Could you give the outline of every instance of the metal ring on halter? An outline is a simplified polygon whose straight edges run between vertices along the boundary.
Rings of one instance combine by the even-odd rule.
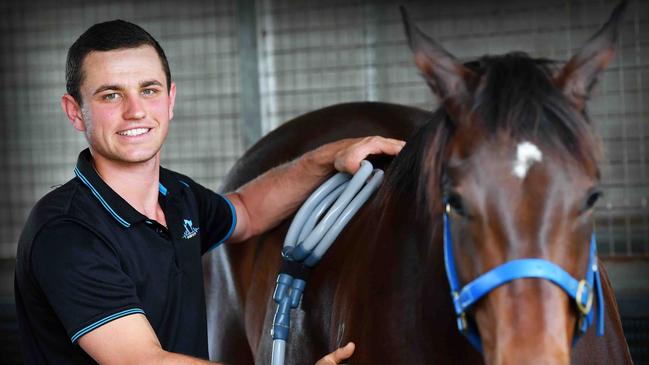
[[[593,298],[593,292],[592,288],[584,278],[579,283],[576,293],[575,299],[577,306],[584,317],[589,313],[592,306]],[[583,292],[586,287],[588,296],[585,306],[582,301]]]

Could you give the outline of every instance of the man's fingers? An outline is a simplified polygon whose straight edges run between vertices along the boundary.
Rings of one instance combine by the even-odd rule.
[[[336,364],[351,357],[355,349],[355,345],[353,342],[349,342],[343,347],[339,348],[334,352],[331,354],[333,362]]]
[[[343,347],[339,348],[333,352],[327,355],[316,363],[316,365],[331,365],[338,364],[343,361],[351,357],[355,349],[355,345],[353,342],[349,342]]]
[[[386,143],[379,144],[380,152],[385,154],[394,155],[398,154],[405,145],[405,141],[396,140],[392,139],[388,139],[384,142]]]
[[[368,155],[379,154],[395,155],[399,153],[405,144],[405,142],[397,139],[375,136],[358,139],[341,150],[334,163],[336,170],[343,171],[353,174],[359,169],[361,160],[365,159]]]

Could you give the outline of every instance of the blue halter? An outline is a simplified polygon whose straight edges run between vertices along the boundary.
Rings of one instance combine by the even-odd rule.
[[[592,306],[593,298],[595,294],[597,303],[597,335],[602,336],[604,332],[604,304],[599,271],[597,265],[596,242],[595,233],[591,235],[590,252],[585,278],[581,280],[577,280],[556,264],[544,259],[532,258],[518,259],[507,262],[481,275],[461,288],[455,266],[449,215],[445,212],[443,216],[444,224],[444,260],[459,330],[478,351],[482,352],[481,340],[475,322],[468,323],[466,312],[483,297],[496,288],[512,280],[523,278],[537,278],[549,280],[564,290],[575,302],[579,311],[579,318],[573,342],[573,346],[579,337],[584,334],[593,322],[594,313]]]

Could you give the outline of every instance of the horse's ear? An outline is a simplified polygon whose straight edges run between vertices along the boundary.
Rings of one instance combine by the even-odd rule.
[[[605,69],[614,56],[619,25],[622,21],[623,15],[627,6],[627,1],[623,0],[615,9],[610,18],[594,36],[590,38],[579,52],[571,58],[567,64],[561,69],[560,69],[555,77],[555,82],[578,109],[583,110],[586,101],[592,88],[601,72]]]
[[[434,92],[445,102],[450,101],[461,101],[469,96],[468,84],[474,73],[467,68],[453,56],[420,30],[410,19],[404,7],[400,7],[409,45],[414,55],[415,62],[417,66]]]

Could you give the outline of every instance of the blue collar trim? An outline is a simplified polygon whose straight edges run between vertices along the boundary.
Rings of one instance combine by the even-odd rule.
[[[91,191],[97,198],[100,202],[113,217],[121,224],[125,227],[130,227],[131,224],[124,219],[115,212],[106,201],[92,185],[86,177],[81,173],[79,169],[75,167],[74,171],[76,175]]]
[[[168,192],[168,190],[160,181],[159,186],[159,191],[162,195],[167,196]]]

